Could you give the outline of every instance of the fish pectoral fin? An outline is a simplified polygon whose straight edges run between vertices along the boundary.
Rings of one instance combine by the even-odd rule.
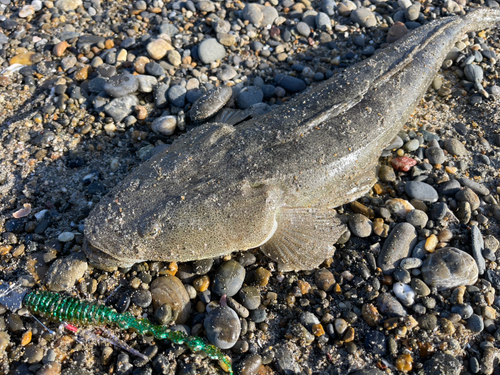
[[[313,269],[319,265],[327,258],[333,255],[335,251],[334,245],[338,239],[347,229],[338,216],[334,209],[318,208],[294,208],[282,207],[277,216],[277,228],[271,239],[261,246],[261,251],[266,255],[278,263],[279,271],[306,270]]]

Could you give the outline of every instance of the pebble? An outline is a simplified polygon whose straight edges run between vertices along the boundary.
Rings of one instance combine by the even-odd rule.
[[[451,247],[447,247],[438,250],[428,255],[424,262],[422,269],[422,275],[426,284],[439,290],[443,290],[448,289],[462,285],[472,285],[477,281],[478,275],[478,268],[475,261],[470,255],[459,249]]]
[[[406,221],[411,224],[418,229],[421,229],[425,227],[428,221],[428,217],[426,213],[425,212],[420,210],[414,209],[409,212],[406,216]]]
[[[449,152],[451,155],[458,156],[467,156],[468,152],[463,144],[457,139],[453,138],[449,138],[444,141],[444,146],[445,150]]]
[[[476,314],[472,314],[468,320],[467,321],[467,327],[474,333],[481,333],[484,329],[484,325],[483,318],[480,316]]]
[[[139,104],[137,97],[133,95],[122,97],[114,99],[103,107],[103,112],[112,117],[115,122],[118,123],[125,119],[129,115],[133,113],[133,108]]]
[[[133,75],[129,74],[121,74],[111,77],[104,85],[104,91],[110,96],[114,98],[118,98],[130,95],[134,93],[138,90],[139,86],[139,82]]]
[[[142,308],[147,308],[152,302],[152,296],[150,291],[148,290],[143,290],[139,289],[134,292],[131,299],[134,304]]]
[[[489,194],[489,190],[483,185],[477,182],[471,180],[465,177],[458,178],[458,180],[462,186],[469,188],[477,194],[485,196]]]
[[[60,258],[54,261],[47,272],[44,282],[50,291],[57,292],[65,291],[70,289],[75,285],[76,281],[83,277],[88,267],[85,255],[79,251],[78,253],[74,253],[64,258]]]
[[[264,97],[262,90],[258,87],[252,86],[243,88],[238,95],[238,106],[242,109],[246,109],[255,104],[261,103]]]
[[[459,375],[462,369],[462,365],[460,361],[454,356],[450,354],[439,351],[429,360],[425,362],[424,367],[424,375]]]
[[[396,282],[398,283],[393,284],[393,291],[397,298],[406,306],[410,306],[414,304],[415,300],[415,293],[411,287],[401,282]]]
[[[58,237],[58,239],[59,241],[64,243],[73,241],[73,240],[75,237],[74,233],[70,232],[62,232]]]
[[[426,183],[417,181],[408,181],[405,185],[405,191],[411,199],[417,199],[426,202],[432,203],[438,201],[438,194],[436,190],[430,185]]]
[[[370,219],[365,216],[361,214],[356,213],[349,217],[349,228],[353,234],[357,236],[363,238],[371,236],[373,224]]]
[[[185,104],[187,90],[183,86],[177,85],[173,85],[168,89],[167,93],[167,97],[171,104],[177,107],[183,108]]]
[[[33,344],[28,344],[25,349],[24,357],[26,362],[30,364],[39,363],[42,359],[44,354],[44,350],[41,346]]]
[[[286,75],[282,74],[277,74],[275,78],[274,79],[274,83],[275,83],[279,86],[292,93],[296,93],[301,91],[305,89],[306,85],[304,81],[300,79]]]
[[[230,349],[235,345],[240,335],[241,327],[239,319],[235,311],[228,307],[219,307],[209,312],[204,321],[204,327],[207,333],[207,337],[210,342],[221,349]]]
[[[408,223],[400,223],[395,226],[386,239],[379,255],[377,264],[385,274],[392,274],[399,265],[402,259],[407,258],[410,254],[414,246],[416,245],[418,237],[415,227]]]
[[[300,374],[301,370],[299,365],[296,361],[293,353],[287,346],[283,345],[277,346],[275,351],[276,365],[279,371],[285,374]]]
[[[443,150],[439,147],[430,147],[425,150],[425,155],[429,162],[430,163],[434,165],[438,164],[442,164],[446,161],[446,157]]]
[[[68,12],[76,10],[78,7],[83,5],[83,1],[81,0],[57,0],[54,5],[59,9],[63,11]]]
[[[221,86],[208,92],[204,95],[199,98],[193,105],[189,113],[191,120],[195,122],[200,122],[208,119],[214,115],[228,102],[231,97],[232,93],[232,89],[228,86]]]
[[[201,62],[205,64],[209,64],[218,60],[225,58],[226,54],[225,47],[218,42],[217,39],[211,38],[203,41],[199,44],[198,53]]]
[[[377,305],[379,309],[382,314],[391,317],[404,317],[408,314],[400,302],[390,294],[386,293],[382,293],[377,299]]]
[[[168,51],[173,49],[173,48],[170,43],[169,43],[165,40],[160,38],[152,41],[147,44],[146,49],[147,52],[152,59],[156,60],[160,60],[164,57],[165,57]]]
[[[464,69],[465,77],[470,81],[474,83],[481,83],[483,79],[483,72],[482,68],[478,65],[472,64],[467,64]]]
[[[241,299],[242,303],[246,308],[250,310],[254,310],[258,308],[260,306],[261,302],[261,297],[259,289],[255,287],[249,286],[245,286],[239,291],[239,295]]]
[[[486,265],[484,257],[483,258],[484,242],[483,237],[477,225],[472,225],[471,230],[472,249],[473,257],[476,262],[477,267],[479,275],[483,275],[486,269]]]
[[[171,275],[157,277],[150,285],[153,306],[155,310],[159,308],[163,305],[168,304],[171,308],[179,313],[175,323],[179,324],[184,324],[187,320],[191,312],[191,305],[189,296],[184,286],[179,278]]]
[[[242,375],[257,375],[262,364],[262,356],[258,354],[254,354],[247,356],[239,365],[239,373]]]
[[[366,333],[364,344],[365,348],[368,352],[374,355],[384,356],[386,353],[386,337],[382,332],[378,331],[371,330]]]
[[[226,295],[230,297],[234,296],[241,288],[243,284],[245,277],[245,268],[235,260],[229,260],[222,265],[217,271],[214,276],[213,281],[213,292],[221,296]]]
[[[350,17],[353,22],[358,23],[361,27],[365,27],[368,28],[373,27],[377,25],[377,21],[375,16],[372,11],[366,8],[358,8],[360,9],[356,9],[350,13]]]

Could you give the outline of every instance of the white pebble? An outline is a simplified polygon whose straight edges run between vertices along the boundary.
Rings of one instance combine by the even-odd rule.
[[[58,240],[61,242],[69,242],[73,240],[75,236],[72,232],[63,232],[58,236]]]
[[[48,211],[49,210],[45,209],[40,211],[33,216],[35,216],[37,220],[42,220],[45,216],[45,215]]]
[[[415,293],[412,288],[408,285],[400,282],[396,282],[393,287],[393,291],[396,296],[404,305],[409,306],[414,305]]]

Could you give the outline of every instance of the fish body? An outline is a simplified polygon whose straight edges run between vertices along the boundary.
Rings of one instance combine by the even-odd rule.
[[[376,166],[380,154],[406,122],[426,91],[450,50],[463,33],[493,26],[500,20],[500,10],[479,9],[463,17],[450,17],[426,24],[374,56],[348,69],[273,111],[235,126],[218,123],[209,123],[196,128],[138,167],[118,186],[102,199],[89,215],[85,224],[86,254],[94,265],[106,269],[148,260],[189,261],[219,256],[260,246],[263,252],[278,263],[279,268],[284,271],[314,268],[335,251],[333,245],[346,229],[335,213],[334,208],[366,194],[376,181]]]

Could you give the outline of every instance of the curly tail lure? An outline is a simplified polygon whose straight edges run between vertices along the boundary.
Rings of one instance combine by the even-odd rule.
[[[134,329],[141,334],[151,334],[158,339],[167,339],[178,345],[186,344],[192,352],[204,352],[210,359],[218,360],[221,367],[232,375],[233,373],[231,361],[229,357],[225,355],[216,347],[207,343],[199,337],[189,336],[182,332],[176,331],[172,331],[165,327],[160,325],[155,325],[146,319],[138,319],[129,313],[119,313],[115,310],[106,306],[80,300],[76,298],[65,298],[56,293],[41,291],[33,291],[25,295],[23,303],[32,313],[37,314],[50,319],[54,319],[60,321],[67,321],[79,324],[114,324],[123,329]]]

